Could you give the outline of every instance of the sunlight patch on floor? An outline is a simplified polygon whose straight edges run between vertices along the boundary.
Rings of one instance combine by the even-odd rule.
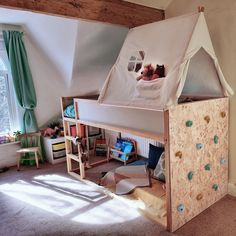
[[[70,193],[75,196],[78,194],[93,201],[98,201],[105,196],[105,195],[100,192],[102,191],[98,191],[94,188],[81,182],[62,176],[55,174],[51,174],[53,175],[42,175],[34,177],[34,180],[39,181],[44,184],[46,184],[50,186],[52,186],[56,189],[66,191]]]
[[[81,214],[73,218],[72,220],[77,222],[89,224],[100,224],[98,225],[104,224],[108,224],[123,223],[131,220],[136,218],[140,216],[139,212],[133,208],[128,207],[127,205],[115,199],[110,200],[104,203],[98,207],[96,207],[87,211],[83,214]]]
[[[70,220],[77,222],[89,224],[113,224],[125,222],[132,220],[140,216],[139,212],[118,199],[112,198],[98,190],[97,188],[88,185],[82,182],[58,175],[53,174],[51,175],[40,175],[35,177],[30,181],[18,180],[13,183],[7,183],[0,185],[0,192],[5,194],[13,198],[31,205],[57,215],[65,217]]]
[[[89,202],[87,202],[78,198],[75,198],[41,186],[37,186],[26,182],[21,180],[19,180],[12,184],[4,184],[0,186],[0,192],[31,205],[53,213],[57,215],[62,216],[67,215],[75,210],[89,205]]]

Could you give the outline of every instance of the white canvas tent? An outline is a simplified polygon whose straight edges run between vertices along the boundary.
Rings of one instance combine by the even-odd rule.
[[[115,64],[111,70],[100,94],[99,103],[109,105],[155,110],[161,110],[166,109],[176,104],[181,94],[190,95],[220,97],[232,95],[233,91],[227,83],[222,73],[215,54],[203,13],[197,13],[178,17],[137,27],[130,30]],[[150,63],[155,66],[157,64],[161,65],[164,64],[166,69],[165,77],[151,81],[135,80],[140,74],[144,65]],[[137,68],[137,64],[142,65],[141,69]]]

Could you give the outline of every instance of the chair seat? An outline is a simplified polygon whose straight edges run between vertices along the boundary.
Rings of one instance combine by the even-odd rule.
[[[30,147],[28,148],[23,148],[17,151],[17,153],[23,153],[34,152],[38,152],[39,151],[39,147]]]

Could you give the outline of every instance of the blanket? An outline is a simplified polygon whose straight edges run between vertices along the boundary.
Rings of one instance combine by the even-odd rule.
[[[131,193],[136,187],[143,187],[150,186],[150,182],[149,173],[146,167],[146,165],[139,165],[137,166],[124,166],[117,168],[114,170],[108,172],[101,180],[101,185],[106,187],[109,188],[113,188],[115,189],[115,193],[119,195]]]

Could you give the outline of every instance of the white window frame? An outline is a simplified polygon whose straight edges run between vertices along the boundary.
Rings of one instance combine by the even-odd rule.
[[[144,64],[145,56],[146,56],[146,52],[143,50],[138,50],[134,52],[129,59],[127,68],[129,72],[132,72],[139,73],[142,68],[143,68]],[[138,53],[143,52],[144,54],[143,59],[141,58],[142,59],[138,59],[138,57],[134,54],[140,54]],[[132,62],[134,64],[134,68],[131,70],[129,70],[129,67]],[[141,64],[141,67],[137,72],[136,69],[137,64]],[[133,60],[130,58],[134,57],[134,59]]]
[[[7,92],[7,99],[9,108],[10,128],[10,132],[8,132],[12,135],[15,131],[21,130],[21,122],[23,115],[23,111],[17,103],[15,94],[14,89],[12,77],[9,63],[6,50],[0,48],[0,57],[7,69],[8,70],[0,70],[0,74],[4,76],[6,80]],[[3,44],[3,39],[1,36],[1,32],[0,34],[0,43]],[[3,134],[2,132],[0,135],[0,136],[4,135],[8,135],[8,133]]]

